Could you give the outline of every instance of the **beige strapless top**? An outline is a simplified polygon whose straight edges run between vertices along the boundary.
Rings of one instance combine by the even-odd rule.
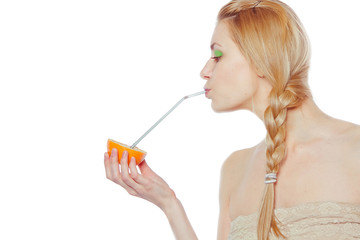
[[[275,209],[275,213],[280,222],[279,226],[282,233],[286,236],[288,240],[324,240],[350,240],[355,239],[360,240],[360,203],[325,202],[314,202],[310,203],[305,203],[292,207]],[[257,240],[257,229],[258,213],[254,213],[246,216],[240,216],[233,220],[231,224],[231,228],[228,240]],[[279,238],[271,236],[271,240]]]

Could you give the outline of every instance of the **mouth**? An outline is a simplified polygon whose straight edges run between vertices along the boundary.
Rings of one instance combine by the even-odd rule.
[[[208,95],[211,90],[211,89],[204,88],[206,97],[209,98],[209,96]]]

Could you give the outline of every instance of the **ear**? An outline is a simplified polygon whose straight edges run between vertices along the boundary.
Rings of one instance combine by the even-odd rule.
[[[259,78],[264,78],[264,75],[263,75],[261,70],[259,70],[255,67],[254,66],[254,71]]]

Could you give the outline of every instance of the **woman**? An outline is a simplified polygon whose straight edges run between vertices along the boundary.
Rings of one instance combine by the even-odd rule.
[[[233,111],[243,109],[253,111],[265,124],[267,131],[266,138],[254,147],[234,152],[223,164],[220,188],[220,212],[218,230],[218,239],[329,239],[356,239],[360,237],[360,166],[360,126],[330,117],[321,111],[314,102],[307,82],[310,62],[310,47],[306,33],[299,19],[290,7],[278,0],[250,1],[234,0],[225,5],[218,14],[218,22],[213,34],[211,44],[212,56],[201,72],[201,77],[207,81],[205,85],[206,95],[212,102],[212,109],[217,112]],[[132,195],[143,198],[155,204],[163,210],[167,217],[177,239],[197,239],[180,201],[176,197],[174,191],[157,175],[151,170],[144,160],[139,166],[141,174],[137,170],[133,159],[128,167],[127,161],[121,161],[121,171],[119,171],[117,155],[109,156],[105,153],[106,177],[124,187]]]

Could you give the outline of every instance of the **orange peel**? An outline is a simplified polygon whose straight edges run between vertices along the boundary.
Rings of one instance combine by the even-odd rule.
[[[107,150],[110,157],[111,155],[112,149],[117,149],[118,153],[118,160],[120,164],[121,162],[122,155],[125,150],[128,152],[128,164],[130,164],[130,161],[132,157],[135,157],[136,163],[136,165],[138,165],[144,160],[147,153],[144,151],[136,147],[133,148],[133,149],[129,146],[125,144],[119,142],[112,139],[108,139],[107,144]]]

